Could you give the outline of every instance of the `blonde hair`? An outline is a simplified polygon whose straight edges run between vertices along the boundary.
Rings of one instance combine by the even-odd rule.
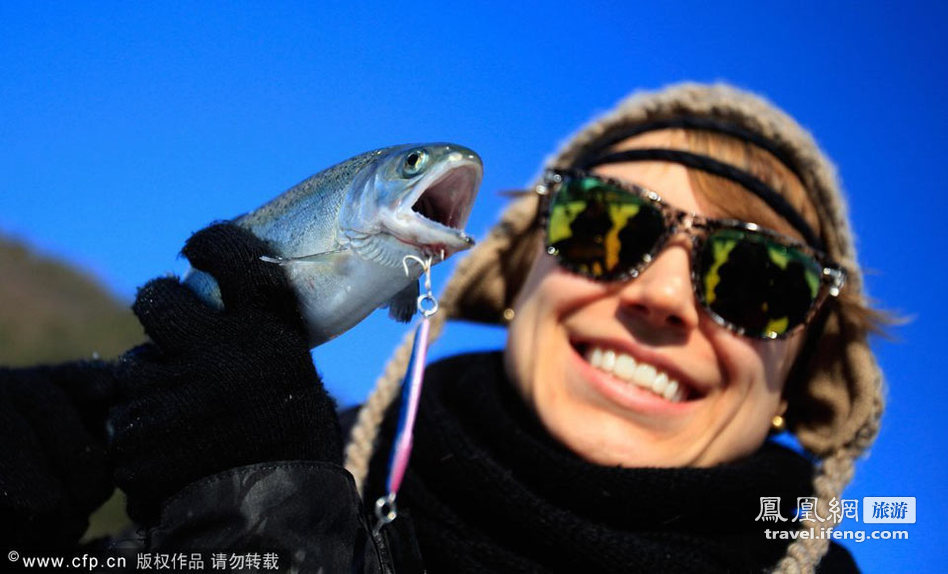
[[[816,234],[820,236],[820,223],[815,209],[803,185],[792,171],[769,152],[758,147],[749,142],[718,133],[694,130],[683,130],[688,151],[708,156],[738,168],[754,176],[782,195],[803,218]],[[787,222],[773,211],[762,199],[748,192],[736,182],[700,170],[688,169],[689,178],[697,194],[699,203],[708,215],[731,218],[752,222],[802,241],[799,233]]]

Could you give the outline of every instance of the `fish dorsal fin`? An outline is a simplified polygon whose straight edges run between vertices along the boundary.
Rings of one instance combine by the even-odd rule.
[[[417,301],[419,294],[419,285],[417,281],[411,281],[405,288],[394,295],[386,304],[389,309],[389,314],[391,318],[401,322],[409,322],[414,315],[417,309]]]

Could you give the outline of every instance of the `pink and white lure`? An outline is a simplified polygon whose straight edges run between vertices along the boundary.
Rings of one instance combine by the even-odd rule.
[[[387,494],[379,498],[375,504],[375,512],[378,522],[375,528],[377,534],[383,526],[392,522],[397,516],[396,498],[406,471],[410,457],[413,443],[413,430],[417,414],[423,383],[423,379],[426,362],[430,324],[429,318],[438,311],[438,303],[432,292],[430,275],[431,259],[423,260],[413,256],[406,256],[402,262],[407,275],[409,259],[422,266],[425,277],[425,293],[417,297],[417,309],[421,315],[421,319],[415,331],[411,356],[402,385],[400,413],[391,455],[386,486]]]

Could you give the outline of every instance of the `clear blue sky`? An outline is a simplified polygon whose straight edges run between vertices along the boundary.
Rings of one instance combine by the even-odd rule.
[[[393,143],[447,140],[470,146],[483,156],[487,172],[469,229],[481,237],[504,203],[496,191],[525,185],[554,146],[594,113],[603,111],[631,90],[685,80],[726,80],[765,94],[807,126],[837,163],[849,196],[870,292],[883,306],[915,317],[891,342],[876,342],[890,391],[882,433],[870,458],[862,463],[847,496],[917,496],[918,524],[909,526],[911,541],[848,543],[865,572],[931,571],[946,564],[945,439],[945,287],[945,181],[942,175],[948,130],[944,28],[948,18],[943,2],[859,3],[611,2],[529,3],[237,2],[179,3],[0,2],[0,230],[88,269],[120,297],[130,301],[136,287],[155,275],[186,268],[176,255],[187,235],[210,222],[246,211],[316,171],[356,153]],[[316,362],[342,403],[360,402],[405,328],[377,315],[348,335],[316,351]],[[493,330],[451,327],[434,354],[500,345],[503,335]]]

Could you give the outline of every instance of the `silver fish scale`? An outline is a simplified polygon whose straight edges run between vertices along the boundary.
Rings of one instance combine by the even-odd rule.
[[[281,250],[278,255],[285,257],[299,257],[309,255],[315,252],[333,250],[336,246],[337,227],[329,224],[335,221],[345,199],[346,191],[357,174],[391,147],[356,156],[329,168],[305,180],[259,208],[237,218],[235,223],[252,231],[260,237],[269,241]],[[328,225],[316,236],[322,240],[314,244],[312,234],[305,233],[313,221],[324,222]]]

